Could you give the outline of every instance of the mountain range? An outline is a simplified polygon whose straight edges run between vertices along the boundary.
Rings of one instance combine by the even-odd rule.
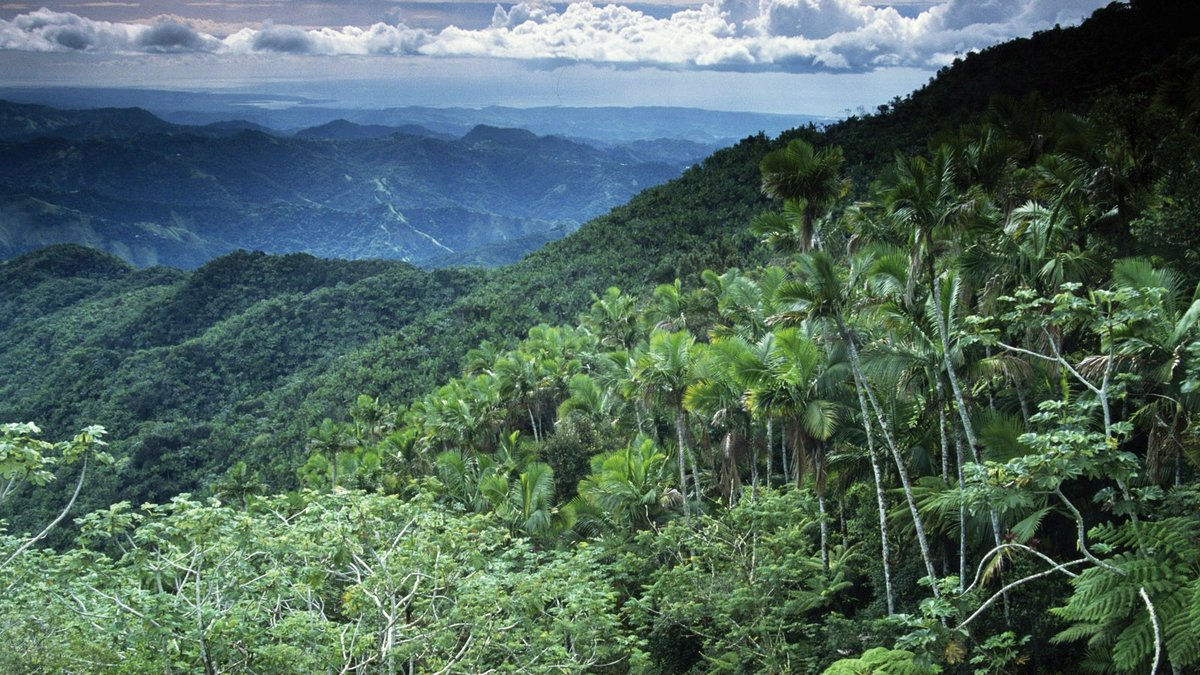
[[[140,266],[163,264],[189,270],[231,250],[246,249],[277,253],[304,252],[323,257],[399,259],[419,264],[500,264],[512,261],[628,199],[642,189],[671,179],[713,148],[677,139],[645,140],[603,147],[522,130],[480,125],[457,137],[411,125],[394,127],[335,121],[287,135],[243,121],[194,126],[171,124],[139,108],[67,110],[0,102],[0,259],[55,243],[78,243],[98,248]]]
[[[0,100],[77,110],[137,106],[170,123],[203,126],[237,120],[282,133],[291,133],[341,120],[364,126],[400,127],[417,126],[456,138],[481,125],[528,129],[539,135],[561,135],[590,144],[611,145],[640,140],[667,138],[709,145],[727,146],[746,136],[761,132],[773,135],[797,126],[830,124],[835,119],[817,115],[721,111],[667,106],[607,107],[548,106],[525,108],[490,106],[476,108],[415,106],[377,108],[347,107],[335,101],[280,93],[246,92],[197,92],[139,89],[70,87],[38,88],[0,87]]]

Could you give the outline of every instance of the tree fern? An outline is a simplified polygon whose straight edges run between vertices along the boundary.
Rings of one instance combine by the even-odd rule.
[[[1114,570],[1097,567],[1085,571],[1073,580],[1074,591],[1067,604],[1050,611],[1073,624],[1053,638],[1053,642],[1062,643],[1088,639],[1090,657],[1108,654],[1103,666],[1117,672],[1140,672],[1148,669],[1156,653],[1156,620],[1162,637],[1165,658],[1177,669],[1185,669],[1200,662],[1200,558],[1197,554],[1197,543],[1200,539],[1200,517],[1174,517],[1142,524],[1138,532],[1128,523],[1095,527],[1090,534],[1096,542],[1124,550],[1108,559]],[[1143,590],[1149,600],[1149,606],[1141,596]]]

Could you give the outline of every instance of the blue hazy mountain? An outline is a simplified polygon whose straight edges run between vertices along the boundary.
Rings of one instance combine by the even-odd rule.
[[[527,130],[480,125],[457,137],[415,126],[362,125],[344,120],[290,134],[267,133],[253,121],[227,121],[198,126],[173,124],[138,108],[64,110],[36,105],[0,102],[0,258],[8,258],[49,244],[78,243],[105,250],[137,265],[165,264],[190,269],[231,250],[248,249],[277,253],[304,252],[324,257],[400,259],[420,264],[499,264],[512,261],[622,203],[641,190],[670,179],[713,150],[712,146],[674,139],[616,144],[583,143],[557,136],[541,136]]]
[[[0,88],[0,100],[78,109],[138,106],[171,123],[201,125],[240,119],[287,134],[340,120],[363,126],[398,127],[414,125],[457,138],[479,125],[527,129],[539,135],[559,135],[600,143],[617,143],[665,138],[685,140],[710,145],[726,146],[761,131],[770,135],[811,123],[819,125],[833,121],[827,117],[798,114],[774,114],[705,110],[675,107],[547,107],[519,108],[495,106],[481,108],[408,106],[373,109],[348,107],[333,101],[279,94],[191,92],[108,88]]]

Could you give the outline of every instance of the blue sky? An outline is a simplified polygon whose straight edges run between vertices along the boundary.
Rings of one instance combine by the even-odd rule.
[[[859,0],[713,0],[703,3],[595,3],[393,2],[389,0],[159,0],[155,1],[65,0],[60,2],[0,4],[0,86],[133,86],[196,90],[261,90],[329,98],[347,106],[422,105],[679,105],[715,109],[836,115],[875,106],[918,86],[958,55],[1059,24],[1073,26],[1106,2],[1091,0],[949,0],[882,3]]]

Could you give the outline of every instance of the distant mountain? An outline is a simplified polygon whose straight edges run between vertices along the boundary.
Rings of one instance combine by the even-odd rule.
[[[416,106],[379,109],[346,109],[314,104],[290,106],[275,110],[241,108],[236,113],[263,125],[279,129],[294,129],[310,127],[338,119],[365,126],[401,127],[415,125],[440,133],[459,136],[480,125],[504,128],[522,128],[539,135],[557,135],[594,143],[617,144],[665,138],[712,145],[726,146],[760,131],[773,134],[798,126],[830,123],[832,118],[809,115],[788,115],[704,110],[672,107],[554,107],[514,108],[499,106],[480,108],[437,108]],[[172,122],[194,124],[211,122],[230,112],[168,112],[163,116]]]
[[[399,259],[423,264],[432,259],[452,260],[459,252],[486,249],[493,243],[521,240],[462,260],[513,262],[534,243],[552,240],[624,201],[643,188],[670,180],[712,148],[678,141],[597,147],[554,136],[539,136],[525,130],[479,126],[457,139],[407,133],[400,128],[335,122],[288,137],[264,133],[249,121],[197,127],[169,124],[139,109],[72,111],[0,102],[0,259],[52,244],[73,242],[100,248],[137,265],[163,264],[192,269],[220,254],[241,248],[279,253],[305,252],[324,257]]]
[[[453,139],[454,135],[435,132],[417,124],[408,124],[397,126],[375,125],[361,125],[342,119],[337,119],[322,125],[299,130],[292,135],[296,138],[330,140],[366,140],[383,138],[397,133],[414,136],[422,136],[447,140]]]
[[[94,137],[110,137],[117,138],[149,133],[160,133],[172,130],[177,126],[164,121],[141,108],[114,108],[83,110],[60,110],[38,105],[24,105],[0,100],[0,140],[20,140],[50,135],[62,138],[78,139]]]
[[[221,135],[243,131],[256,131],[271,134],[275,133],[273,129],[245,120],[237,119],[210,123],[199,127],[191,127],[190,131],[212,132]]]
[[[411,106],[370,109],[343,107],[332,101],[283,94],[190,92],[143,89],[89,88],[82,87],[28,88],[0,87],[0,99],[55,107],[82,109],[137,105],[174,124],[201,126],[231,120],[245,120],[281,133],[291,133],[341,120],[362,126],[402,127],[413,125],[458,138],[477,125],[527,129],[539,135],[561,135],[593,143],[612,144],[666,138],[724,147],[760,131],[770,135],[808,124],[824,125],[836,121],[829,117],[804,114],[774,114],[671,107],[553,107],[519,108],[492,106],[484,108],[443,108]]]

